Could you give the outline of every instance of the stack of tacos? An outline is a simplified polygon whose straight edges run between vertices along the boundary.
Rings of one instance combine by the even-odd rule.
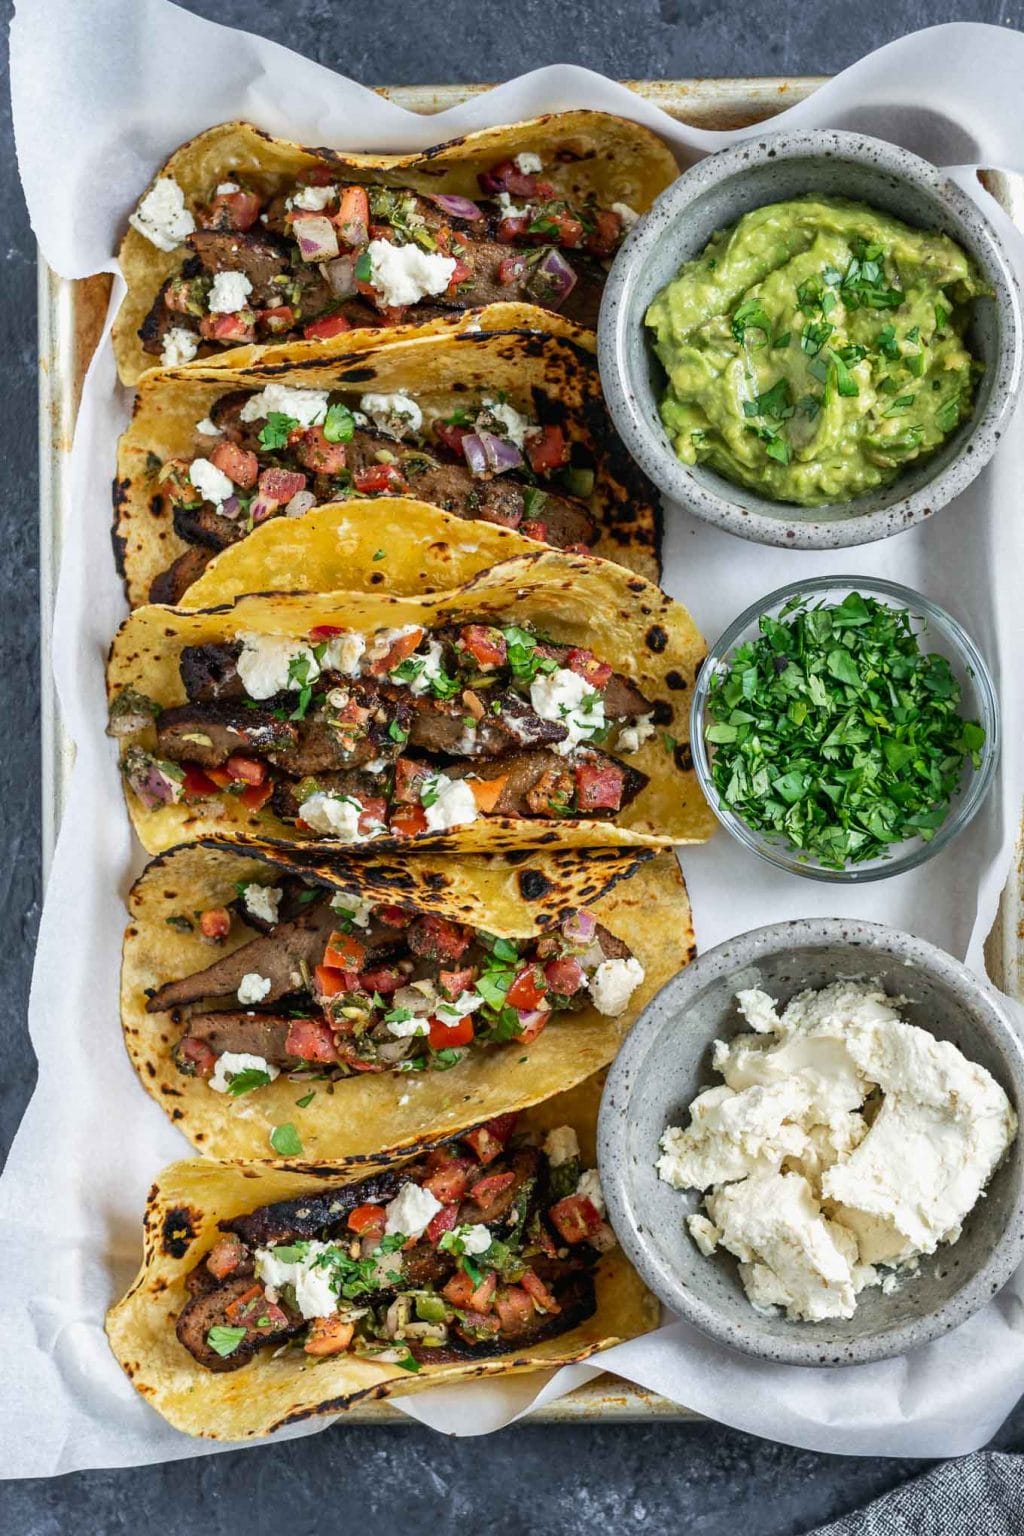
[[[110,718],[130,818],[152,861],[131,890],[121,983],[123,1038],[142,1085],[204,1157],[165,1169],[149,1196],[143,1270],[107,1321],[113,1350],[136,1386],[170,1422],[191,1433],[238,1440],[396,1390],[574,1360],[654,1325],[655,1309],[607,1225],[592,1144],[602,1073],[644,1005],[694,953],[689,908],[673,845],[706,839],[714,825],[693,774],[688,743],[689,698],[705,645],[685,610],[657,588],[660,525],[652,490],[613,434],[601,396],[591,332],[605,272],[629,227],[675,174],[670,153],[642,128],[598,113],[574,112],[480,133],[417,156],[374,157],[298,147],[237,123],[210,130],[175,153],[139,203],[121,253],[129,290],[113,333],[121,377],[139,389],[114,478],[114,549],[132,611],[113,641],[108,671]]]

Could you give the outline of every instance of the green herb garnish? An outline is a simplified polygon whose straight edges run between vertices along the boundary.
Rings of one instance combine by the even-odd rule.
[[[289,1157],[301,1155],[303,1150],[301,1140],[295,1127],[290,1121],[273,1128],[270,1134],[270,1143],[274,1151],[283,1156]]]
[[[246,1327],[240,1326],[216,1325],[210,1328],[206,1336],[206,1342],[221,1358],[227,1358],[234,1353],[245,1338],[247,1333]]]

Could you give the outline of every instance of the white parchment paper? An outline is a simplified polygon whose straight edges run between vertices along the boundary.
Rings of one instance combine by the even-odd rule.
[[[29,1017],[40,1077],[0,1186],[0,1443],[4,1476],[30,1476],[168,1460],[214,1449],[175,1433],[138,1398],[110,1355],[102,1328],[105,1309],[130,1281],[140,1258],[140,1213],[154,1172],[190,1149],[136,1082],[121,1043],[116,992],[124,894],[141,861],[131,842],[104,716],[103,657],[125,607],[109,551],[110,475],[129,403],[104,344],[87,378],[72,461],[73,511],[61,573],[54,641],[57,688],[79,755],[42,918]],[[737,137],[687,129],[614,83],[575,67],[548,67],[435,118],[420,118],[280,46],[200,20],[162,0],[21,0],[12,29],[12,82],[18,156],[33,225],[47,261],[66,277],[110,269],[128,211],[162,159],[190,134],[236,116],[297,140],[363,149],[412,149],[472,128],[571,107],[601,107],[645,121],[673,144],[683,165]],[[881,544],[836,554],[787,552],[743,543],[668,508],[664,584],[690,607],[710,639],[759,594],[803,574],[880,573],[924,590],[963,619],[985,652],[1001,685],[1006,744],[998,788],[969,833],[920,871],[859,890],[821,886],[768,870],[722,836],[684,857],[702,947],[769,920],[820,914],[875,917],[911,930],[982,967],[981,950],[1009,864],[1024,778],[1022,774],[1022,440],[1017,429],[970,492],[928,525]],[[419,1394],[402,1405],[418,1419],[448,1433],[481,1434],[508,1422],[606,1368],[741,1429],[824,1451],[955,1456],[984,1444],[1024,1387],[1024,1277],[1019,1276],[986,1310],[958,1332],[902,1360],[867,1367],[817,1371],[749,1362],[678,1322],[602,1357],[601,1365]],[[970,166],[1014,166],[1022,158],[1024,36],[991,27],[953,24],[904,39],[863,60],[775,124],[858,128],[888,138],[958,172],[963,184],[989,207]],[[1002,220],[1019,262],[1022,244]]]

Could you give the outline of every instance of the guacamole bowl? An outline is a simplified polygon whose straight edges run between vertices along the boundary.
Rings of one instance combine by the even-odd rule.
[[[615,424],[633,457],[665,495],[702,519],[750,540],[787,547],[840,548],[875,541],[902,531],[946,505],[969,485],[993,454],[1014,406],[1022,368],[1022,320],[1017,282],[995,229],[961,188],[931,164],[898,147],[856,133],[824,130],[758,135],[699,161],[666,190],[625,240],[610,273],[600,310],[598,349],[603,386]],[[891,482],[859,491],[855,448],[850,454],[849,497],[807,507],[775,498],[780,489],[748,488],[701,462],[690,464],[679,458],[659,409],[669,383],[645,318],[652,302],[676,279],[683,265],[703,255],[713,238],[761,208],[808,199],[839,199],[864,206],[930,237],[947,236],[970,261],[986,292],[968,301],[962,346],[982,365],[968,412],[962,409],[933,449],[911,458]],[[816,326],[830,332],[828,307],[809,324],[804,309],[791,343],[798,363]],[[744,402],[739,429],[767,438],[775,435],[755,410],[768,395]],[[785,438],[800,430],[800,405],[792,395],[789,400]],[[872,390],[887,366],[882,355],[868,351]],[[907,396],[897,394],[885,416],[905,411],[918,382],[911,378]],[[789,330],[760,355],[769,360],[789,339]],[[898,311],[877,311],[879,328]],[[719,313],[717,295],[709,294],[709,315]],[[840,358],[840,396],[849,381]],[[835,373],[817,398],[835,388]],[[722,279],[721,270],[709,279],[710,290]],[[745,303],[731,315],[734,329]],[[839,349],[855,357],[864,347]],[[722,380],[711,369],[712,389]],[[765,463],[777,482],[777,466]],[[775,445],[788,456],[788,444]]]

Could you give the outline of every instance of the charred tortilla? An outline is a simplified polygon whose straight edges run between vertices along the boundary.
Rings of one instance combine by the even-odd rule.
[[[212,844],[175,849],[153,861],[133,887],[123,955],[121,1002],[125,1043],[141,1083],[198,1150],[218,1157],[269,1157],[271,1130],[283,1122],[295,1124],[306,1158],[364,1160],[384,1141],[393,1149],[431,1144],[476,1121],[536,1102],[605,1066],[643,1005],[693,956],[693,936],[685,887],[674,855],[617,849],[544,854],[514,861],[476,856],[440,862],[426,855],[325,861],[301,854],[256,858]],[[365,1072],[327,1083],[312,1063],[301,1081],[287,1073],[239,1097],[215,1090],[200,1076],[182,1074],[174,1059],[182,1036],[189,1033],[189,1017],[210,1006],[206,999],[177,1009],[146,1007],[160,990],[213,964],[223,968],[241,946],[258,956],[244,965],[269,976],[276,972],[252,947],[264,929],[253,922],[237,893],[251,884],[277,888],[301,872],[317,886],[439,918],[517,941],[547,932],[583,907],[636,957],[645,974],[622,1014],[603,1015],[589,1002],[575,1012],[558,1012],[531,1042],[473,1047],[448,1070]],[[203,937],[199,915],[224,906],[234,914],[229,934],[217,945]],[[249,1032],[278,1011],[270,998],[261,1011],[241,1018]],[[325,945],[316,939],[309,960],[319,964]],[[295,1107],[313,1089],[309,1103]]]
[[[222,1440],[255,1438],[314,1416],[338,1414],[361,1399],[415,1391],[431,1385],[552,1367],[582,1358],[657,1326],[657,1305],[617,1247],[602,1255],[592,1272],[592,1298],[583,1298],[580,1322],[568,1331],[504,1353],[425,1363],[415,1374],[397,1364],[344,1353],[329,1356],[310,1366],[310,1357],[290,1349],[279,1355],[267,1347],[241,1369],[216,1372],[199,1364],[174,1332],[189,1301],[188,1279],[222,1235],[220,1223],[240,1223],[259,1206],[302,1197],[310,1209],[321,1195],[367,1175],[366,1165],[286,1163],[232,1164],[201,1160],[170,1165],[158,1178],[146,1203],[143,1266],[127,1294],[107,1315],[107,1332],[114,1354],[140,1394],[174,1427],[193,1435]],[[576,1130],[585,1162],[594,1162],[594,1130],[601,1079],[592,1079],[523,1113],[517,1129],[542,1138],[547,1131],[567,1123]],[[393,1153],[381,1152],[374,1165],[385,1177],[402,1166]]]
[[[687,741],[690,689],[705,646],[686,610],[644,580],[608,562],[548,552],[504,562],[451,591],[415,599],[352,593],[242,597],[230,607],[190,613],[154,607],[136,610],[115,639],[107,674],[113,726],[120,736],[129,810],[141,841],[150,853],[206,836],[254,838],[268,844],[385,847],[501,852],[533,846],[665,845],[706,839],[714,825],[692,770]],[[421,691],[425,653],[408,661],[420,681],[391,688],[386,710],[364,680],[328,696],[371,724],[343,726],[296,719],[289,696],[274,708],[245,701],[235,670],[239,634],[261,649],[310,647],[310,636],[370,637],[370,657],[394,634],[428,650],[460,624],[478,633],[532,626],[558,660],[540,660],[544,647],[530,639],[528,652],[558,682],[581,656],[617,689],[615,713],[629,719],[644,710],[645,734],[625,747],[621,730],[605,747],[565,739],[566,728],[538,717],[520,692],[496,718],[472,692],[431,703]],[[237,781],[219,793],[202,769],[190,776],[188,762],[215,763],[233,740],[250,744]],[[354,752],[351,772],[328,770],[339,743]],[[218,699],[220,658],[229,670],[229,696]],[[462,710],[478,710],[467,750],[458,735],[471,719]],[[415,748],[415,732],[429,724],[431,745]],[[152,755],[157,742],[176,760],[169,766]],[[267,756],[287,760],[287,769],[267,769]],[[197,669],[203,706],[194,701]]]
[[[132,607],[149,600],[179,604],[220,548],[243,548],[249,528],[286,520],[286,506],[297,493],[310,505],[373,493],[380,518],[398,518],[402,495],[442,506],[468,519],[483,538],[504,524],[558,546],[583,544],[653,579],[658,575],[658,519],[652,487],[625,453],[604,407],[596,363],[583,334],[563,325],[561,336],[530,332],[531,309],[503,303],[480,313],[478,330],[406,328],[383,342],[356,331],[324,344],[249,349],[230,373],[203,365],[151,373],[140,385],[130,426],[120,441],[114,492],[114,548]],[[285,390],[322,390],[356,412],[365,396],[408,395],[427,418],[421,430],[399,439],[346,422],[347,441],[323,442],[323,426],[295,432],[296,447],[269,432],[266,417],[240,423],[238,406],[257,400],[269,384]],[[463,422],[489,398],[516,412],[532,433],[525,451],[504,437],[487,444],[521,462],[499,473],[471,472],[459,443],[465,429],[445,427],[445,418]],[[223,516],[187,479],[190,463],[206,464],[222,459],[239,482]],[[528,456],[550,449],[552,468],[535,475]],[[276,478],[279,489],[268,499],[263,486]],[[382,575],[367,558],[366,579]],[[464,527],[460,541],[470,547],[474,539]],[[189,591],[187,606],[199,606]]]
[[[349,326],[377,326],[431,318],[508,297],[542,304],[593,325],[606,266],[626,228],[614,205],[642,214],[677,174],[669,149],[646,128],[606,113],[574,111],[479,131],[420,153],[399,156],[348,154],[325,148],[304,148],[237,121],[211,128],[175,151],[148,189],[158,197],[141,223],[157,240],[129,227],[119,256],[129,290],[115,322],[113,341],[121,379],[130,384],[167,354],[167,333],[184,330],[188,355],[229,354],[238,341],[302,337],[311,321],[317,336],[336,314]],[[368,241],[382,236],[434,264],[444,249],[448,284],[428,281],[418,297],[363,270],[322,270],[368,250]],[[243,274],[250,287],[218,295],[211,309],[208,280],[219,272]],[[378,192],[362,212],[337,205],[341,192],[363,186]],[[438,206],[436,197],[480,200],[477,216],[457,203]],[[388,207],[387,187],[399,194],[399,212]],[[316,187],[333,189],[323,207]],[[291,210],[285,202],[308,184]],[[563,291],[567,263],[573,291]]]

